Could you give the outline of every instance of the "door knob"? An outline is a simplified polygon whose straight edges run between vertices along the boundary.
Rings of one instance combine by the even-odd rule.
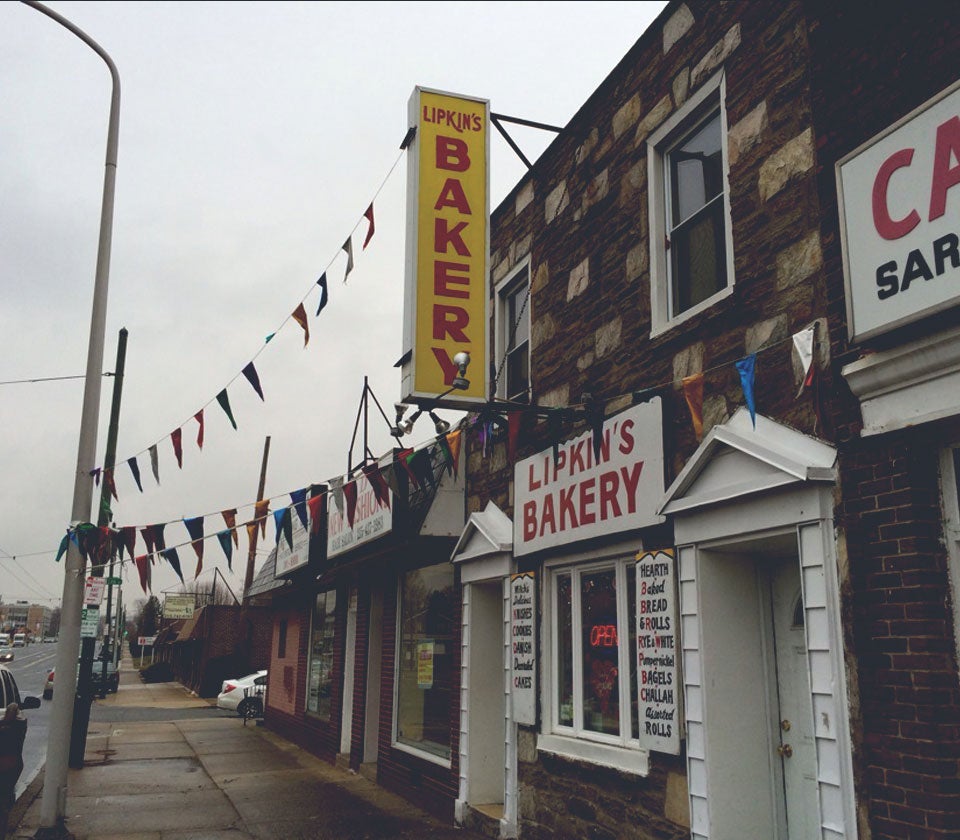
[[[792,746],[788,744],[777,747],[778,756],[779,754],[781,757],[790,758],[793,753]]]

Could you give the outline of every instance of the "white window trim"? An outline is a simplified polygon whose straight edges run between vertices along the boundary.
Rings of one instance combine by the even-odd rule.
[[[541,587],[543,653],[539,679],[542,715],[537,740],[538,751],[644,776],[649,774],[649,751],[639,745],[639,740],[628,736],[611,737],[595,734],[588,739],[558,729],[556,722],[559,717],[554,687],[557,664],[553,625],[555,608],[553,595],[557,574],[573,568],[583,571],[591,568],[606,567],[612,562],[618,567],[622,566],[624,580],[627,565],[632,562],[639,546],[633,542],[566,556],[544,563]],[[625,614],[629,601],[625,586],[618,594],[618,602],[623,597]],[[620,680],[621,701],[625,690],[629,694],[629,680]],[[580,675],[576,657],[574,663],[574,682]],[[575,710],[575,721],[582,712]],[[618,584],[622,574],[618,569]]]
[[[451,740],[450,756],[446,758],[398,740],[397,732],[398,728],[399,698],[399,676],[402,636],[402,579],[404,572],[397,576],[396,594],[395,627],[395,643],[393,677],[393,689],[391,735],[391,748],[408,754],[441,767],[451,769],[454,750]],[[451,738],[453,733],[451,728]]]
[[[516,286],[521,275],[525,272],[527,277],[528,297],[522,315],[527,321],[528,349],[528,382],[527,397],[532,400],[533,380],[532,354],[533,349],[530,314],[531,310],[532,286],[531,260],[529,256],[523,260],[502,280],[494,288],[494,344],[496,355],[496,370],[500,375],[496,385],[496,396],[501,399],[507,399],[506,339],[505,296]]]
[[[960,479],[956,472],[953,456],[953,452],[960,448],[960,443],[943,449],[940,454],[941,497],[943,510],[943,528],[948,558],[948,578],[953,608],[955,655],[960,655],[960,589],[960,497],[958,497],[958,483]]]
[[[728,136],[727,127],[725,74],[721,71],[705,82],[687,102],[652,132],[647,141],[648,203],[650,266],[651,323],[651,338],[673,329],[732,294],[734,286],[734,260],[730,206]],[[666,203],[665,187],[667,180],[665,150],[669,150],[677,132],[696,117],[698,112],[719,92],[723,160],[724,215],[727,285],[712,296],[675,316],[670,318],[668,257],[664,245],[666,238]]]

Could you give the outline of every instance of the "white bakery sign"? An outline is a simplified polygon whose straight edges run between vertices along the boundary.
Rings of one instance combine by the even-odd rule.
[[[598,457],[595,453],[592,429],[558,447],[555,458],[552,447],[517,463],[515,469],[514,555],[518,556],[590,538],[634,530],[664,521],[656,512],[657,504],[664,491],[662,418],[661,399],[657,397],[607,419],[603,425]]]

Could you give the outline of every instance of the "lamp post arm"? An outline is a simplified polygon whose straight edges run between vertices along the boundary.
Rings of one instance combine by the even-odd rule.
[[[98,250],[90,330],[71,519],[73,525],[90,521],[93,492],[92,482],[89,472],[95,465],[111,247],[119,126],[120,86],[117,68],[104,49],[74,24],[36,0],[20,1],[51,18],[79,38],[99,55],[109,68],[112,84]],[[47,757],[39,829],[35,837],[54,837],[66,835],[65,824],[68,761],[77,673],[76,664],[80,646],[80,625],[86,562],[73,541],[69,541],[64,573],[64,583],[61,607],[61,630],[56,662],[58,685],[51,710]]]

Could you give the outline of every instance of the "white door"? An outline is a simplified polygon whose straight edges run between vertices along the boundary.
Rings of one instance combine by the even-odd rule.
[[[774,723],[775,737],[772,741],[782,767],[783,791],[783,812],[787,839],[792,840],[812,840],[819,837],[817,763],[807,659],[799,562],[795,556],[777,563],[770,571],[770,599],[773,628],[778,718]]]

